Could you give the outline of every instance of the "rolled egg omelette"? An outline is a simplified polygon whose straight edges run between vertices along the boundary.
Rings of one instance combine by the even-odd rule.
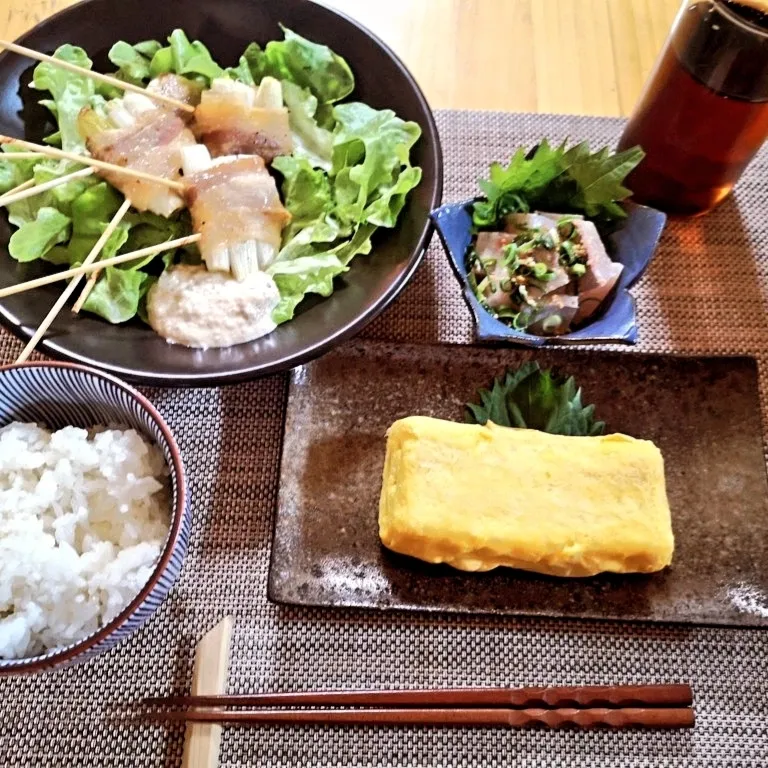
[[[617,434],[595,437],[553,435],[534,430],[501,427],[491,423],[484,426],[457,423],[413,415],[395,422],[388,431],[379,514],[380,539],[388,549],[432,563],[444,563],[465,571],[485,571],[504,566],[564,577],[585,577],[603,572],[626,573],[659,571],[671,563],[674,545],[661,451],[651,442]]]

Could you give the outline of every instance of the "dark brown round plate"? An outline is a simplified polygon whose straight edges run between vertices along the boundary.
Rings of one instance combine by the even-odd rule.
[[[321,354],[359,331],[395,298],[416,270],[431,235],[429,212],[440,203],[442,191],[442,157],[438,133],[429,106],[410,72],[382,42],[351,19],[308,0],[219,0],[205,4],[196,0],[133,0],[121,4],[108,0],[89,0],[51,17],[18,41],[46,54],[66,42],[84,47],[102,70],[107,67],[106,52],[119,38],[133,42],[150,38],[163,39],[178,26],[192,39],[202,39],[222,66],[233,65],[248,43],[282,39],[280,23],[315,41],[324,43],[346,58],[356,77],[356,88],[350,99],[363,101],[376,108],[392,108],[400,117],[417,122],[424,132],[414,150],[413,163],[423,168],[423,181],[412,194],[395,230],[378,232],[371,255],[357,257],[328,299],[312,297],[303,303],[294,319],[258,341],[222,349],[196,350],[169,344],[138,321],[116,326],[90,315],[75,316],[63,310],[39,348],[49,356],[94,366],[139,383],[184,386],[212,385],[241,381],[291,368]],[[33,67],[29,60],[7,53],[0,55],[0,133],[39,141],[45,132],[46,110],[35,103],[44,94],[28,89]],[[28,340],[61,292],[61,283],[0,300],[0,322],[21,338]],[[50,269],[49,265],[15,263],[6,250],[12,230],[5,215],[0,215],[0,288],[30,279]]]

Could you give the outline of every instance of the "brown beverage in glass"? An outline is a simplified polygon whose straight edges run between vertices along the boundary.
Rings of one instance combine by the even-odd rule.
[[[730,192],[744,169],[768,135],[768,0],[687,0],[679,13],[663,52],[620,141],[621,150],[638,144],[646,151],[646,158],[628,178],[626,184],[634,193],[634,199],[672,213],[693,214],[705,212],[721,202]]]

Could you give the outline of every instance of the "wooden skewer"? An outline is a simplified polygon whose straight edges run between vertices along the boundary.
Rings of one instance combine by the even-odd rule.
[[[79,276],[120,264],[158,254],[164,251],[182,247],[197,242],[200,238],[200,234],[196,233],[191,235],[168,241],[99,261],[98,263],[86,264],[5,288],[0,290],[0,298],[20,293],[49,284]]]
[[[0,135],[0,145],[6,144],[36,151],[40,154],[59,159],[65,159],[91,166],[98,169],[115,173],[120,173],[153,183],[164,185],[178,192],[183,192],[185,187],[183,183],[159,177],[128,167],[120,166],[102,161],[87,155],[81,155],[11,137]]]
[[[49,327],[58,315],[64,305],[76,288],[81,276],[77,274],[70,282],[44,319],[16,361],[17,364],[25,362]],[[130,202],[125,200],[94,245],[84,260],[83,266],[87,266],[94,262],[112,234],[130,207]]]
[[[0,197],[0,206],[5,204],[3,203],[4,198],[9,197],[18,193],[31,187],[35,185],[35,179],[33,178],[25,181],[10,190],[1,196]]]
[[[32,184],[25,187],[22,185],[0,197],[0,206],[7,206],[11,204],[27,198],[44,192],[79,178],[83,178],[91,175],[95,172],[95,168],[87,167],[60,177],[55,178],[41,184],[34,186],[34,179],[30,180]]]
[[[636,707],[687,707],[693,703],[693,690],[688,684],[666,684],[662,685],[630,685],[563,687],[422,689],[418,690],[380,690],[285,692],[238,695],[198,695],[149,698],[144,701],[146,706],[167,707],[280,707],[291,706],[421,707],[438,708],[453,706],[463,707],[555,708]]]
[[[8,152],[0,154],[0,160],[12,159],[19,160],[42,159],[41,153],[37,152]]]
[[[201,639],[196,652],[193,673],[192,692],[199,695],[220,694],[226,691],[229,669],[231,637],[233,626],[233,617],[227,616]],[[217,768],[221,735],[221,725],[190,723],[186,730],[182,764],[182,768]]]
[[[566,727],[592,728],[596,727],[625,728],[692,728],[695,723],[694,709],[688,708],[599,708],[581,709],[569,708],[547,709],[476,709],[426,709],[246,710],[223,711],[205,710],[160,711],[149,714],[150,719],[168,722],[214,723],[248,725],[271,723],[297,724],[396,725],[426,725],[524,728],[531,727],[561,728]]]
[[[0,40],[0,46],[15,53],[23,55],[36,60],[53,64],[61,68],[113,86],[126,91],[136,92],[178,109],[189,112],[195,112],[194,108],[190,105],[159,93],[148,91],[144,88],[95,71],[83,68],[61,59],[56,58],[8,41]]]
[[[80,295],[76,301],[72,309],[72,314],[78,314],[82,308],[84,304],[94,287],[101,273],[101,270],[97,270],[91,273]],[[123,204],[126,208],[126,209],[131,206],[131,202],[129,198],[126,198]]]

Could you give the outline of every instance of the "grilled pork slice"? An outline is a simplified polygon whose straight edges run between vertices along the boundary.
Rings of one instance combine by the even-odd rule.
[[[184,153],[185,178],[187,182],[186,200],[190,210],[195,231],[201,234],[199,245],[202,257],[210,271],[232,272],[236,279],[242,280],[255,271],[265,269],[274,259],[280,247],[282,231],[292,217],[281,203],[274,179],[269,174],[262,159],[255,155],[220,158],[212,161],[201,156],[205,153],[204,147],[196,147]]]
[[[203,90],[202,86],[195,82],[177,74],[167,73],[151,80],[146,89],[149,92],[163,95],[194,107],[200,103],[201,95]],[[191,113],[179,109],[179,115],[187,120],[191,120]],[[159,107],[168,109],[168,105],[155,100],[155,104]]]
[[[181,148],[196,145],[195,138],[182,119],[171,111],[156,108],[150,99],[139,94],[127,94],[124,98],[109,103],[108,118],[97,115],[92,109],[84,109],[79,115],[78,128],[85,138],[88,150],[96,158],[113,164],[132,168],[162,178],[177,181],[181,179]],[[133,178],[128,175],[99,170],[100,175],[130,199],[134,207],[141,211],[151,211],[159,215],[168,216],[185,205],[183,198],[165,185]]]
[[[208,148],[213,157],[237,154],[257,154],[268,164],[277,156],[291,153],[292,145],[287,108],[283,106],[282,87],[278,80],[265,76],[258,88],[225,78],[219,78],[212,81],[211,88],[203,92],[195,114],[195,130],[198,137]]]

